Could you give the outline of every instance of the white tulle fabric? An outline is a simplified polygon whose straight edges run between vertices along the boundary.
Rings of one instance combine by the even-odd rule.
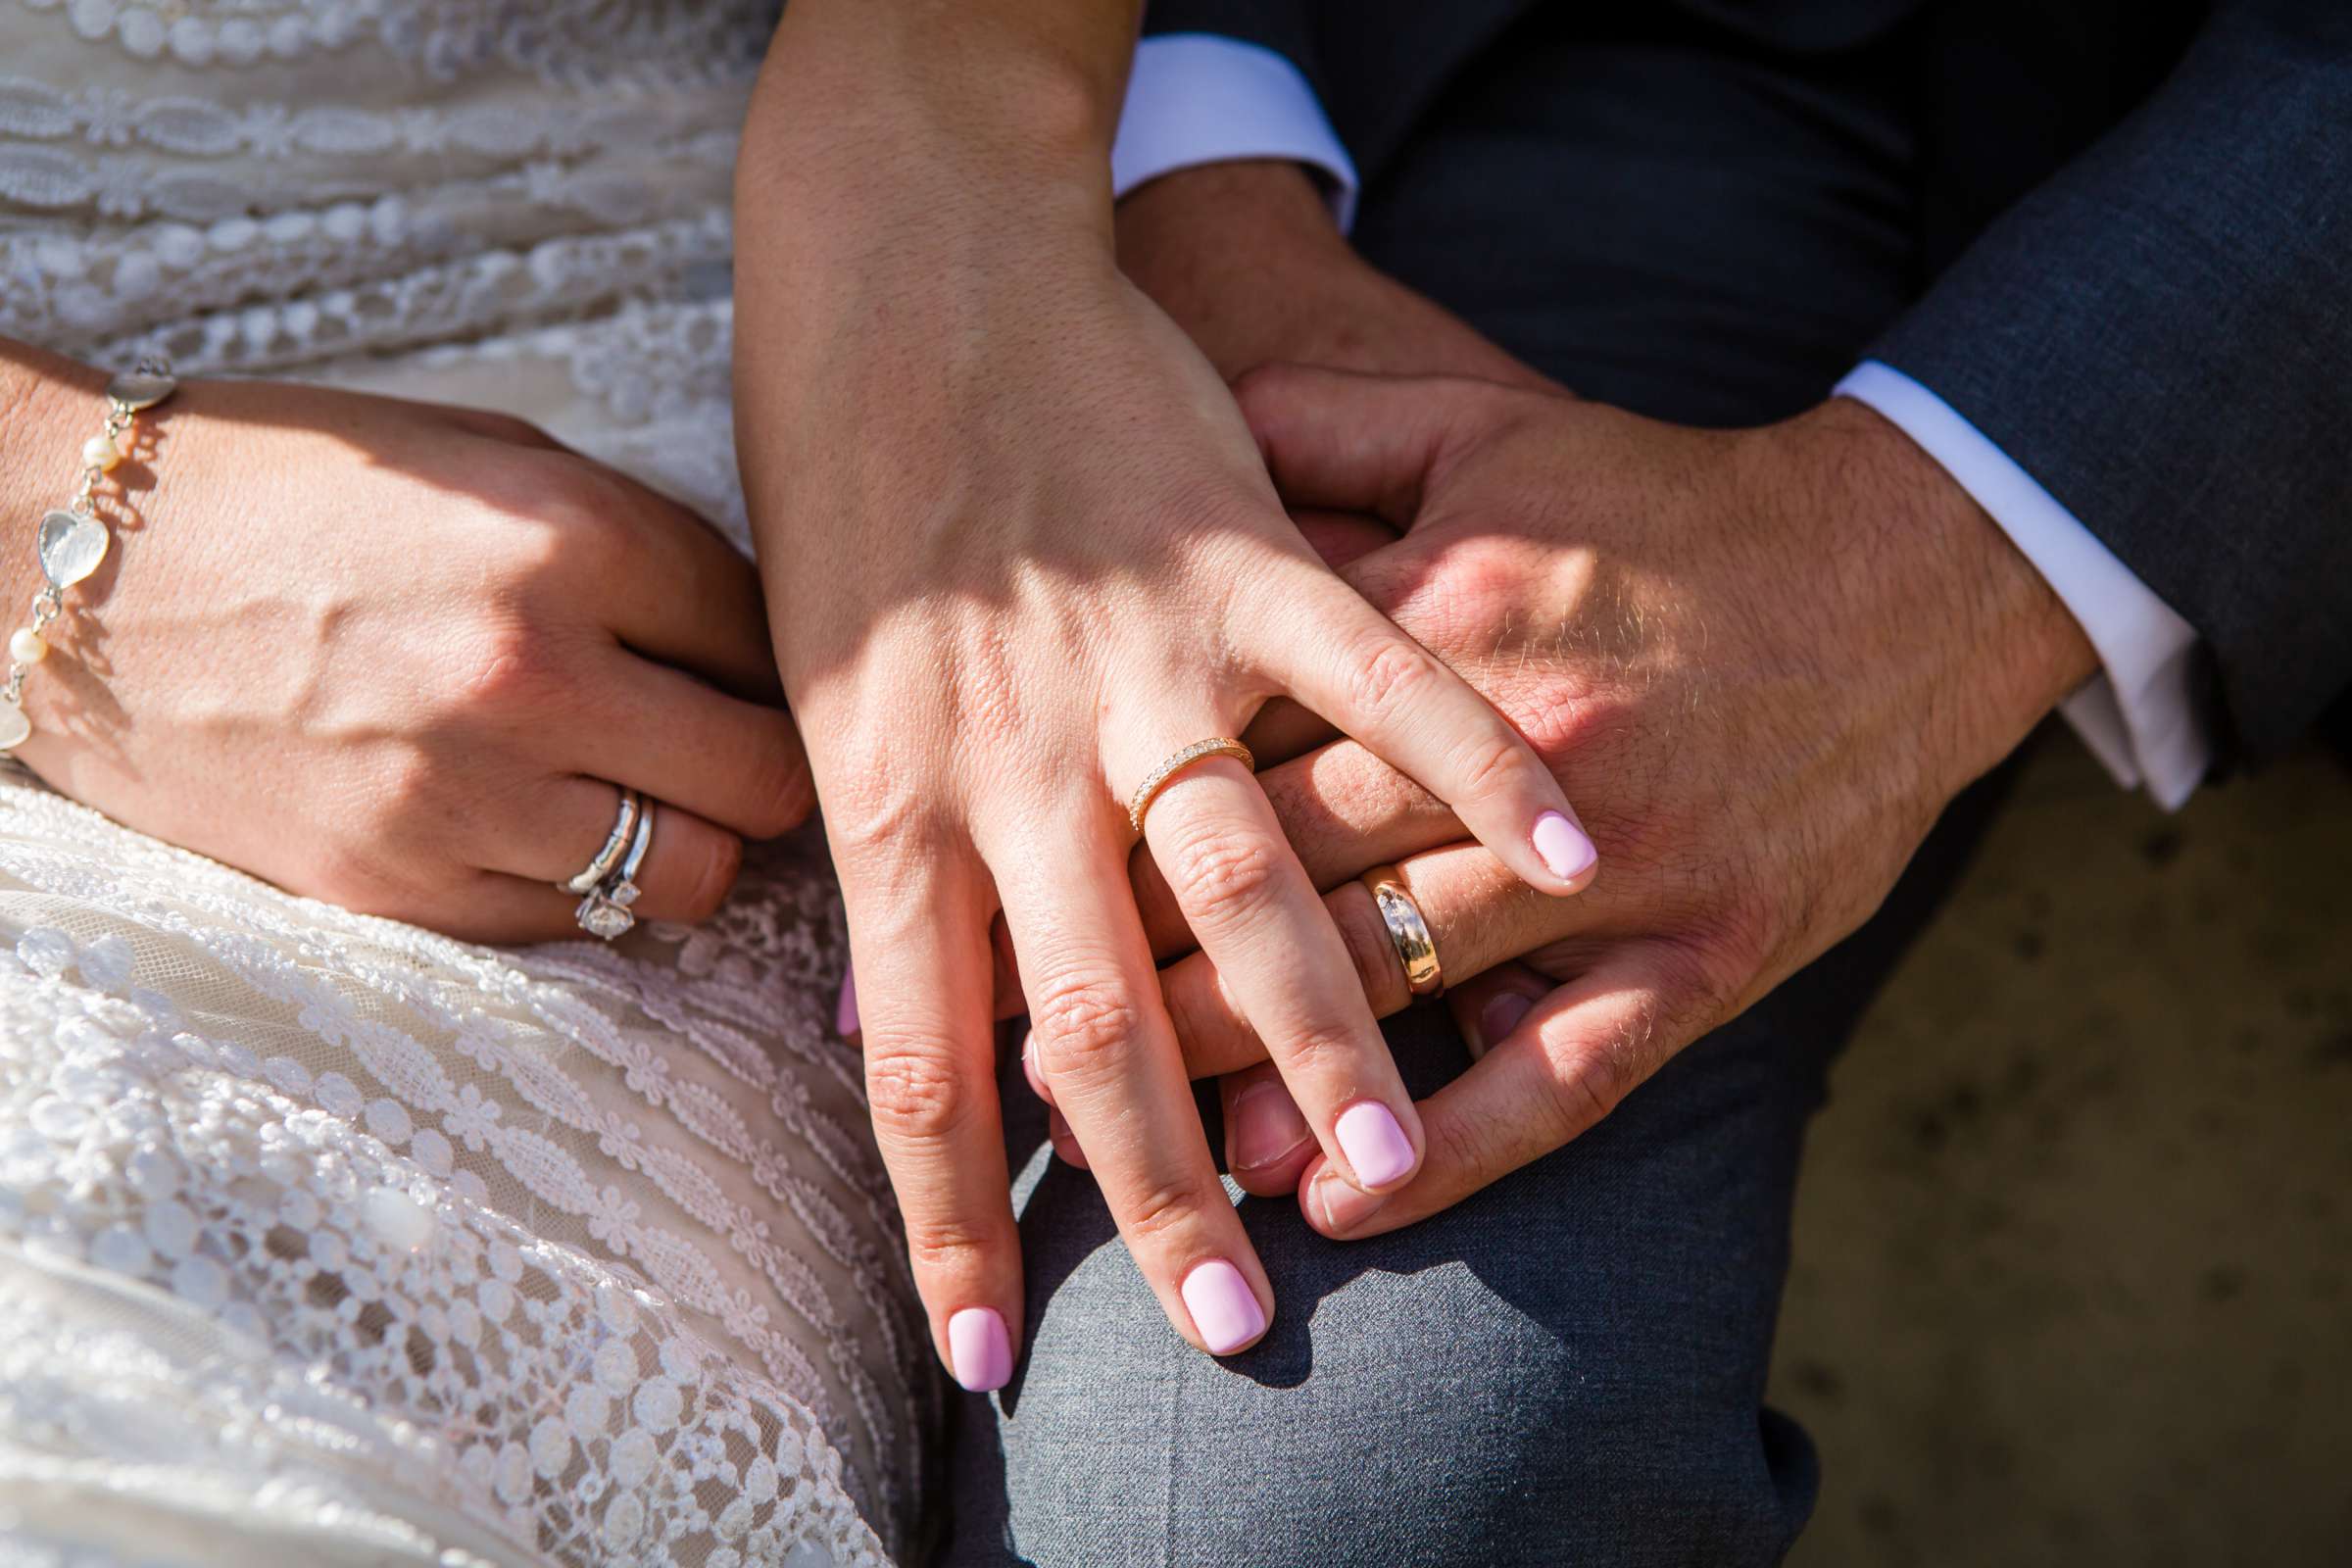
[[[122,829],[17,776],[0,783],[0,1560],[51,1563],[477,1563],[882,1564],[914,1541],[939,1394],[850,1054],[828,1027],[845,950],[830,876],[808,842],[757,852],[729,907],[703,928],[643,927],[620,944],[496,953],[298,900]],[[691,505],[743,540],[728,401],[731,169],[737,128],[775,6],[712,0],[0,0],[0,333],[107,365],[168,352],[184,375],[266,374],[513,411]]]

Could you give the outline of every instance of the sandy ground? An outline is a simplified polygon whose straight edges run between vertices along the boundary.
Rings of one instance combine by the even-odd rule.
[[[2116,791],[2070,737],[2048,736],[1965,886],[1883,998],[1840,1066],[1809,1146],[1772,1398],[1812,1428],[1826,1462],[1823,1499],[1794,1568],[2068,1564],[2330,1565],[2352,1561],[2352,772],[2319,754],[2203,793],[2177,818]]]

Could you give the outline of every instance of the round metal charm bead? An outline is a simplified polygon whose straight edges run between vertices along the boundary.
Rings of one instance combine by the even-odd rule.
[[[107,385],[105,397],[130,414],[142,412],[165,401],[177,390],[176,380],[169,372],[151,365],[143,365],[133,370],[117,375]]]

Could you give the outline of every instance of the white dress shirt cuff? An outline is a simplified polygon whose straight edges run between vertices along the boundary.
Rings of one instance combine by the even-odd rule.
[[[2080,624],[2101,660],[2104,672],[2067,699],[2059,710],[2125,788],[2142,787],[2166,810],[2178,809],[2190,797],[2211,762],[2211,747],[2191,700],[2190,671],[2196,632],[2025,469],[1929,388],[1882,362],[1864,361],[1833,389],[1870,407],[1896,425],[1939,464],[1987,514],[2044,578]]]
[[[1259,45],[1202,32],[1147,37],[1138,47],[1111,154],[1114,198],[1177,169],[1237,160],[1284,160],[1299,163],[1322,174],[1335,219],[1344,233],[1351,225],[1358,183],[1355,169],[1306,78],[1287,57]]]

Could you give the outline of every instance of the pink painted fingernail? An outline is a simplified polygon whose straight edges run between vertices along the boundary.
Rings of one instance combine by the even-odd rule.
[[[1197,1266],[1181,1281],[1180,1292],[1199,1334],[1211,1353],[1222,1355],[1237,1350],[1258,1338],[1266,1328],[1265,1312],[1240,1271],[1225,1259],[1211,1259]]]
[[[1533,1000],[1516,992],[1503,992],[1490,1000],[1480,1013],[1478,1027],[1480,1054],[1506,1038],[1533,1007]]]
[[[1339,1116],[1335,1126],[1337,1140],[1359,1183],[1370,1188],[1388,1187],[1403,1179],[1414,1166],[1414,1152],[1396,1116],[1380,1102],[1359,1102]]]
[[[859,1018],[853,969],[845,969],[845,975],[837,1004],[837,1032],[845,1038],[859,1031]]]
[[[1022,1050],[1022,1061],[1025,1079],[1035,1095],[1049,1105],[1053,1105],[1053,1100],[1037,1064],[1035,1036],[1033,1032],[1025,1035]]]
[[[1310,1184],[1309,1197],[1321,1216],[1320,1228],[1328,1234],[1344,1235],[1375,1212],[1384,1202],[1383,1197],[1363,1193],[1340,1176],[1337,1170],[1327,1165]]]
[[[1011,1376],[1011,1357],[1008,1334],[1002,1316],[992,1308],[970,1307],[956,1311],[949,1320],[948,1333],[953,1374],[964,1390],[984,1394],[1003,1388]]]
[[[1597,858],[1597,852],[1590,838],[1565,815],[1557,811],[1546,811],[1538,820],[1531,836],[1537,852],[1554,875],[1564,880],[1571,880],[1591,868]]]
[[[1260,1170],[1276,1164],[1311,1141],[1311,1131],[1288,1091],[1277,1081],[1261,1080],[1244,1089],[1234,1102],[1233,1164],[1237,1170]]]

